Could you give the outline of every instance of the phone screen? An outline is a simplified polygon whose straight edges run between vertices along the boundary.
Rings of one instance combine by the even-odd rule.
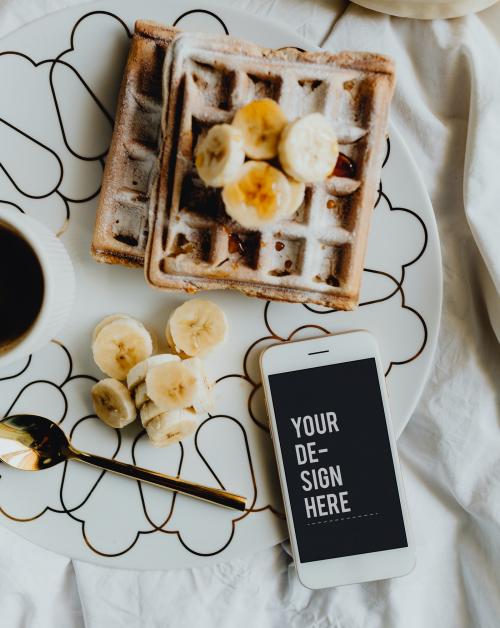
[[[270,375],[269,381],[300,559],[304,563],[320,560],[408,547],[375,359],[369,358],[354,361]]]

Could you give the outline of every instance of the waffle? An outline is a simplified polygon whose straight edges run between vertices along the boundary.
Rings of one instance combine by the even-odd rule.
[[[165,54],[170,43],[178,30],[138,21],[132,41],[119,96],[113,136],[106,164],[97,213],[91,252],[96,261],[142,267],[148,234],[148,214],[151,189],[150,180],[159,153],[160,126],[163,102],[162,82]]]
[[[157,178],[157,195],[152,204],[150,216],[151,234],[148,243],[145,272],[147,281],[156,288],[189,290],[233,288],[247,294],[270,299],[315,303],[340,309],[351,309],[357,305],[370,217],[375,201],[383,152],[389,102],[393,91],[393,67],[389,59],[365,53],[307,53],[292,49],[273,51],[230,38],[193,33],[183,33],[176,36],[167,52],[164,91],[169,93],[162,117],[162,153]],[[315,111],[322,111],[334,124],[342,151],[355,165],[356,178],[331,177],[326,182],[307,186],[304,204],[292,219],[280,222],[263,231],[249,231],[232,221],[225,212],[219,191],[205,187],[195,172],[193,153],[198,140],[213,124],[231,121],[237,109],[256,98],[268,97],[277,101],[289,119]]]

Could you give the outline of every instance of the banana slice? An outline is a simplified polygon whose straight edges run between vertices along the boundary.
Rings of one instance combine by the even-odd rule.
[[[288,124],[283,131],[279,143],[278,151],[281,164],[286,173],[298,181],[306,182],[319,182],[325,180],[331,173],[335,166],[339,152],[336,135],[331,125],[322,113],[311,113]]]
[[[257,161],[249,161],[244,164],[235,180],[223,188],[222,196],[227,214],[243,226],[249,229],[257,229],[266,225],[274,223],[286,216],[291,200],[291,187],[288,179],[281,171],[265,162]]]
[[[129,391],[124,384],[115,379],[108,378],[100,381],[93,386],[91,390],[91,394],[94,408],[96,415],[105,423],[111,427],[117,428],[121,428],[129,424],[135,420],[136,416],[136,409]]]
[[[156,417],[164,412],[164,411],[159,408],[151,401],[147,401],[147,402],[143,404],[139,412],[141,420],[143,427],[147,427],[150,421]]]
[[[108,324],[116,320],[131,319],[129,315],[117,313],[118,314],[113,314],[106,317],[99,322],[96,326],[93,332],[92,337],[92,343],[94,342],[97,336],[102,329]]]
[[[138,321],[131,318],[118,318],[104,325],[96,335],[92,345],[93,356],[98,367],[108,376],[120,380],[125,380],[129,372],[136,364],[149,357],[153,350],[153,342],[150,332]]]
[[[140,409],[145,403],[149,401],[149,399],[147,395],[147,391],[145,382],[144,381],[135,388],[134,393],[134,401],[137,408]]]
[[[225,314],[221,308],[211,301],[199,299],[191,299],[180,306],[173,312],[167,324],[166,331],[167,341],[173,350],[184,356],[203,356],[217,345],[225,340],[228,328],[228,324]]]
[[[94,342],[97,336],[102,329],[108,324],[116,320],[125,320],[123,319],[135,320],[141,324],[141,323],[129,315],[117,313],[118,314],[113,314],[106,317],[99,322],[95,328],[92,335],[92,343]],[[156,334],[151,329],[147,328],[152,338],[153,346],[153,354],[158,350],[158,339]]]
[[[156,332],[150,328],[145,326],[151,337],[152,343],[152,348],[153,346],[152,353],[153,355],[157,353],[158,352],[159,344],[158,336]]]
[[[289,206],[285,216],[287,218],[291,218],[296,212],[302,204],[304,200],[305,192],[305,185],[303,182],[299,182],[293,179],[288,178],[291,190],[291,197]]]
[[[170,328],[170,319],[169,319],[166,326],[165,333],[166,340],[169,347],[171,349],[177,353],[182,354],[184,358],[187,355],[182,353],[181,351],[176,349],[175,343],[172,336]]]
[[[227,124],[219,124],[212,127],[205,136],[197,145],[195,153],[195,164],[200,177],[206,185],[214,187],[222,187],[234,178],[244,162],[245,156],[242,135],[237,129]]]
[[[231,125],[241,131],[246,154],[252,159],[270,159],[278,155],[278,143],[281,132],[288,122],[284,113],[278,103],[267,98],[252,101],[240,109],[236,114]]]
[[[185,410],[173,410],[161,414],[152,419],[146,426],[146,431],[152,445],[156,447],[164,447],[175,443],[196,431],[198,425],[197,416]]]
[[[212,388],[209,382],[202,360],[197,357],[184,360],[183,364],[190,369],[196,376],[198,385],[196,394],[192,406],[195,413],[201,413],[212,412],[215,407]]]
[[[134,391],[137,386],[144,382],[149,368],[156,365],[171,362],[175,362],[180,361],[179,356],[170,354],[159,354],[146,359],[135,365],[129,372],[127,376],[127,385],[130,391]]]
[[[198,378],[191,368],[187,366],[181,361],[177,362],[169,362],[153,366],[149,368],[146,376],[146,389],[147,395],[155,405],[163,411],[167,411],[189,407],[193,405],[198,393]]]

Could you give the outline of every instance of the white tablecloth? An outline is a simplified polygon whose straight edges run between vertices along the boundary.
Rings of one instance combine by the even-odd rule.
[[[442,243],[445,285],[442,325],[434,367],[417,410],[399,443],[418,554],[417,566],[409,576],[391,581],[312,592],[299,585],[290,556],[279,546],[246,559],[202,569],[171,572],[134,572],[109,569],[74,562],[38,548],[0,527],[0,626],[7,628],[74,628],[85,625],[91,628],[183,626],[223,627],[265,627],[410,628],[492,628],[500,626],[500,351],[494,331],[500,337],[500,209],[498,200],[500,153],[500,4],[470,18],[431,22],[411,21],[383,16],[337,0],[226,0],[227,3],[289,26],[313,42],[332,50],[345,48],[374,50],[390,54],[397,60],[399,82],[391,115],[417,162],[434,205]],[[71,0],[0,0],[0,35],[53,10],[78,2]]]

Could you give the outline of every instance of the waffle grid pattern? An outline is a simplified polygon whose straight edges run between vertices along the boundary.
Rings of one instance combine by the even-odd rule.
[[[258,284],[261,295],[279,299],[284,291],[286,300],[341,304],[342,299],[358,292],[360,270],[352,262],[354,249],[365,246],[361,238],[356,236],[362,213],[366,213],[359,191],[370,163],[366,156],[371,146],[372,99],[376,96],[373,76],[363,71],[262,57],[257,65],[254,55],[236,55],[225,50],[223,45],[207,48],[187,45],[181,39],[193,39],[189,34],[177,38],[173,46],[170,76],[170,101],[166,127],[178,129],[171,144],[169,191],[164,197],[165,205],[158,207],[156,219],[162,223],[161,241],[153,241],[148,272],[151,283],[158,287],[172,287],[172,277],[204,278],[203,288],[221,288],[219,279],[245,289],[245,284]],[[303,205],[292,219],[281,222],[264,231],[248,231],[229,219],[224,210],[219,191],[206,188],[199,179],[194,168],[194,149],[199,138],[214,124],[231,121],[237,109],[256,98],[270,97],[278,102],[289,119],[319,110],[336,123],[341,151],[355,162],[357,179],[330,178],[326,183],[309,185]]]

